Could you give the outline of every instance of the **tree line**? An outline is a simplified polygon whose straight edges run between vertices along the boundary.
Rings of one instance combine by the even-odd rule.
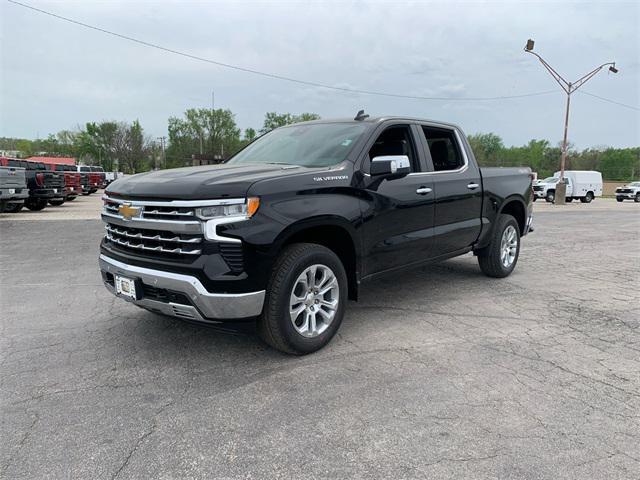
[[[312,113],[299,114],[266,112],[262,127],[258,130],[249,127],[243,131],[237,126],[234,115],[229,109],[213,109],[199,108],[186,110],[181,117],[170,117],[168,121],[168,137],[164,151],[162,143],[148,135],[137,120],[130,123],[109,121],[91,122],[74,130],[63,130],[44,139],[34,140],[10,138],[0,138],[0,150],[17,151],[24,158],[35,155],[62,156],[75,157],[88,164],[97,164],[109,171],[117,169],[126,173],[135,173],[157,168],[174,168],[192,164],[194,158],[215,161],[221,161],[231,156],[260,135],[278,127],[298,122],[319,119],[319,115]],[[529,166],[540,178],[549,176],[559,169],[561,149],[547,140],[530,140],[526,145],[506,147],[500,137],[493,133],[478,133],[467,137],[480,166]],[[601,147],[578,150],[570,145],[566,169],[601,171],[605,180],[630,181],[640,177],[640,147],[628,148]]]

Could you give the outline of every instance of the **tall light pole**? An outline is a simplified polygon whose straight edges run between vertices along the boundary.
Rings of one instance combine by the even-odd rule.
[[[166,166],[165,151],[165,142],[166,138],[165,136],[161,136],[156,138],[160,141],[162,154],[162,166],[164,167]]]
[[[566,184],[564,180],[564,176],[567,153],[567,144],[570,102],[571,94],[573,93],[605,67],[609,66],[609,71],[613,73],[618,73],[614,62],[605,63],[597,67],[574,82],[568,82],[539,55],[533,51],[534,45],[534,41],[530,38],[526,44],[524,51],[537,57],[542,64],[561,87],[567,95],[564,129],[561,158],[560,173],[560,177],[556,187],[555,200],[555,204],[565,204],[566,192]]]

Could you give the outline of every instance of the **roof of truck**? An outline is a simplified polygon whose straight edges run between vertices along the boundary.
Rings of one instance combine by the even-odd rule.
[[[416,117],[402,116],[379,116],[375,117],[368,117],[357,121],[355,118],[331,118],[314,120],[287,125],[288,126],[306,124],[338,123],[361,123],[376,124],[391,120],[391,121],[408,122],[422,122],[454,128],[461,130],[458,125],[452,123]]]

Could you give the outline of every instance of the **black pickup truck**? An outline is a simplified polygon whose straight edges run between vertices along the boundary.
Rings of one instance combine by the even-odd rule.
[[[492,277],[507,277],[517,264],[521,239],[530,230],[532,217],[532,178],[529,168],[479,168],[462,131],[456,125],[409,118],[370,118],[360,113],[354,120],[306,122],[276,129],[254,141],[224,164],[143,173],[115,181],[106,189],[102,216],[106,230],[101,245],[99,263],[105,285],[111,292],[150,311],[198,322],[257,318],[258,330],[268,344],[286,353],[301,354],[315,351],[327,344],[340,326],[348,299],[356,300],[364,283],[383,274],[472,252],[477,256],[481,271]]]
[[[28,192],[28,196],[24,202],[24,206],[33,211],[38,211],[44,209],[49,201],[64,201],[64,193],[65,181],[63,172],[49,171],[43,163],[17,159],[7,159],[11,166],[24,168]],[[22,209],[23,204],[17,204],[11,211],[16,212]]]

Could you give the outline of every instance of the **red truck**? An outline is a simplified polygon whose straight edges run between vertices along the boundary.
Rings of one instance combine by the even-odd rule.
[[[72,165],[51,163],[46,165],[49,170],[59,172],[63,172],[65,181],[64,194],[64,199],[55,199],[49,200],[49,204],[56,206],[62,205],[66,201],[73,201],[78,195],[82,193],[83,189],[81,180],[81,176],[76,167]]]

